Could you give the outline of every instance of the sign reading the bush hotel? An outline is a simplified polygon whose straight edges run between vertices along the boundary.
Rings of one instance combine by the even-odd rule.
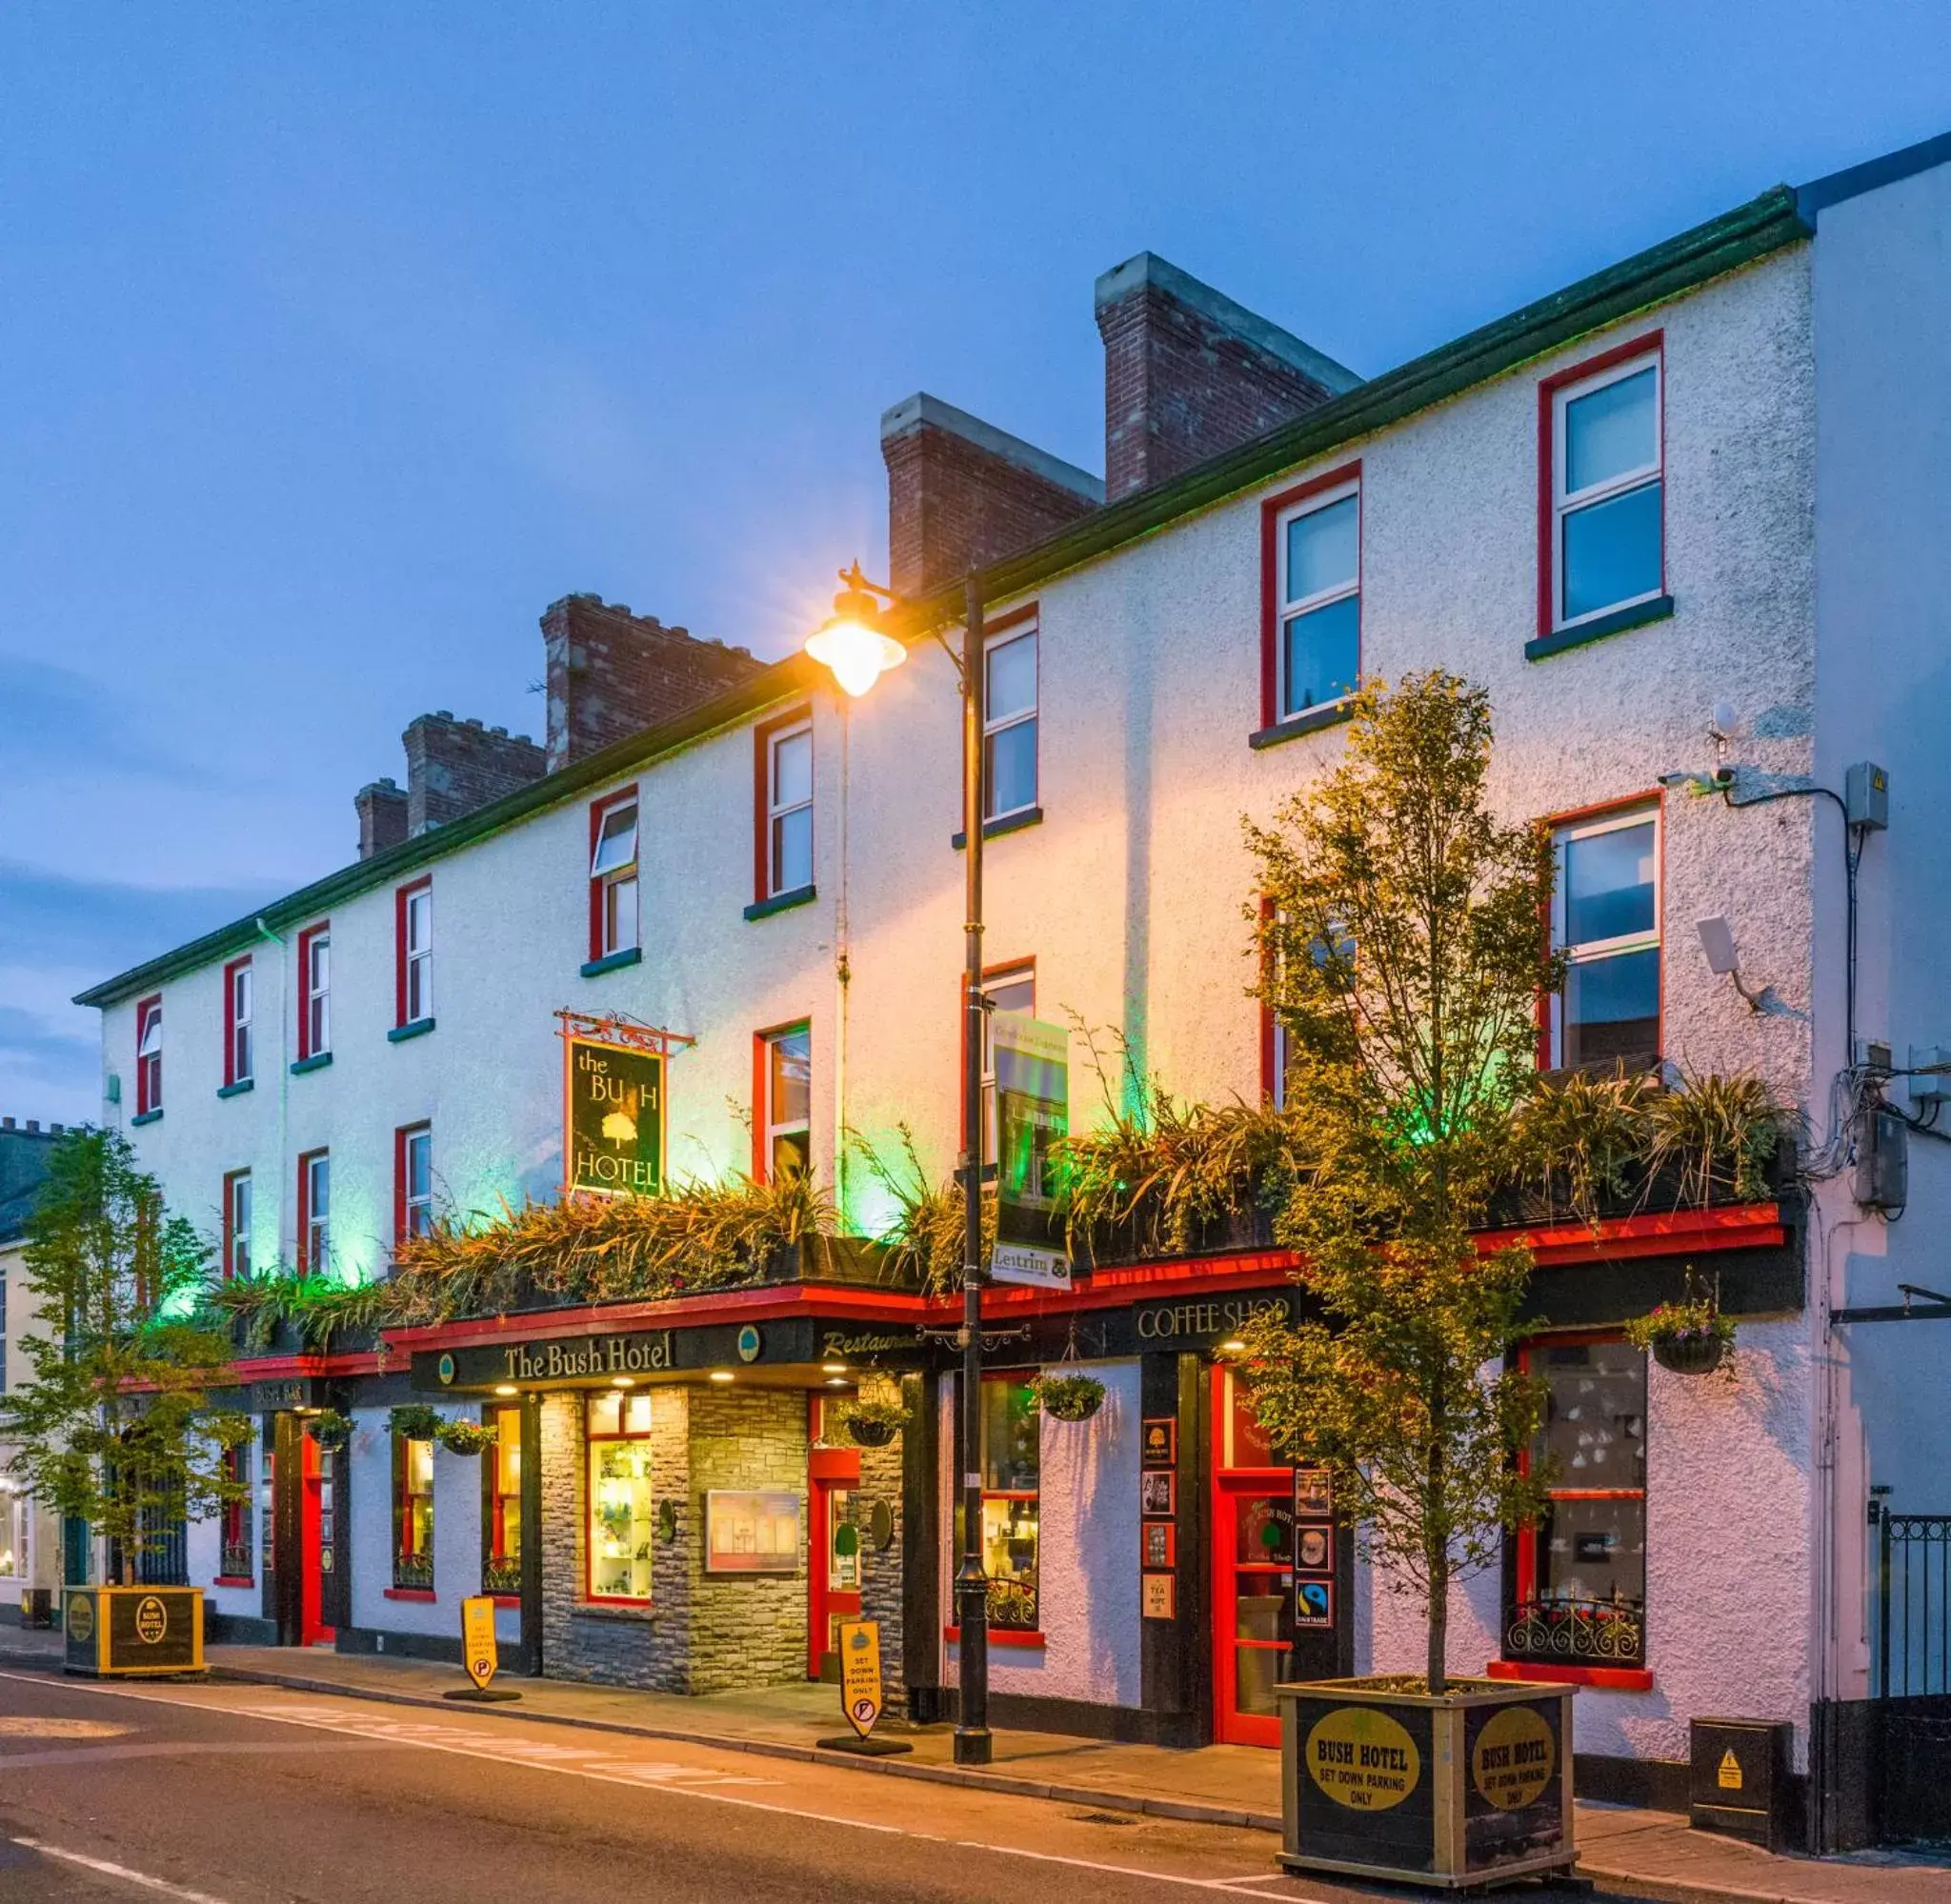
[[[566,1192],[613,1195],[652,1195],[660,1191],[665,1112],[663,1055],[570,1037],[566,1042],[567,1078]]]

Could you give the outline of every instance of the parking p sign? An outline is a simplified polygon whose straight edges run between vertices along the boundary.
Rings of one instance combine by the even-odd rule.
[[[874,1621],[838,1621],[837,1635],[841,1665],[841,1698],[845,1715],[857,1735],[864,1739],[870,1734],[882,1708],[883,1696],[878,1623]]]

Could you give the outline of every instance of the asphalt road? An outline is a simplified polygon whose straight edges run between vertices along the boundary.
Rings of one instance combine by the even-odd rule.
[[[537,1904],[632,1896],[770,1904],[770,1900],[1005,1900],[1044,1904],[1054,1895],[1155,1904],[1196,1891],[1294,1904],[1338,1904],[1376,1893],[1279,1874],[1268,1834],[1080,1811],[1075,1807],[739,1753],[512,1719],[483,1709],[438,1713],[250,1686],[150,1686],[113,1690],[29,1674],[0,1673],[0,1899],[6,1904],[480,1904],[484,1897]],[[1592,1894],[1530,1890],[1537,1900]]]

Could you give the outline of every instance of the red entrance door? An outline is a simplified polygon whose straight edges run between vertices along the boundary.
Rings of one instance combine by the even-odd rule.
[[[1295,1635],[1294,1483],[1292,1467],[1279,1465],[1227,1369],[1214,1369],[1215,1463],[1213,1537],[1215,1714],[1217,1737],[1223,1742],[1279,1747],[1279,1721],[1273,1687],[1290,1677]]]
[[[809,1608],[809,1678],[837,1683],[839,1677],[838,1621],[859,1616],[863,1538],[856,1519],[861,1460],[857,1449],[814,1449],[808,1457],[811,1498]]]
[[[335,1629],[325,1624],[323,1613],[324,1579],[327,1558],[334,1547],[332,1508],[327,1505],[327,1476],[324,1464],[332,1458],[310,1433],[300,1433],[298,1439],[302,1453],[302,1489],[300,1511],[301,1645],[329,1644],[335,1638]]]

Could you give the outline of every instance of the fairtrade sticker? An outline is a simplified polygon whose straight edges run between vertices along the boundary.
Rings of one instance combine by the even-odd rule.
[[[1511,1706],[1498,1711],[1481,1729],[1471,1757],[1472,1781],[1482,1797],[1499,1810],[1518,1811],[1536,1801],[1549,1785],[1556,1770],[1557,1743],[1549,1724],[1534,1707]]]
[[[1370,1812],[1389,1810],[1415,1792],[1420,1777],[1420,1756],[1415,1741],[1404,1728],[1379,1710],[1351,1706],[1328,1713],[1311,1729],[1303,1752],[1309,1775],[1327,1797],[1347,1809]]]

